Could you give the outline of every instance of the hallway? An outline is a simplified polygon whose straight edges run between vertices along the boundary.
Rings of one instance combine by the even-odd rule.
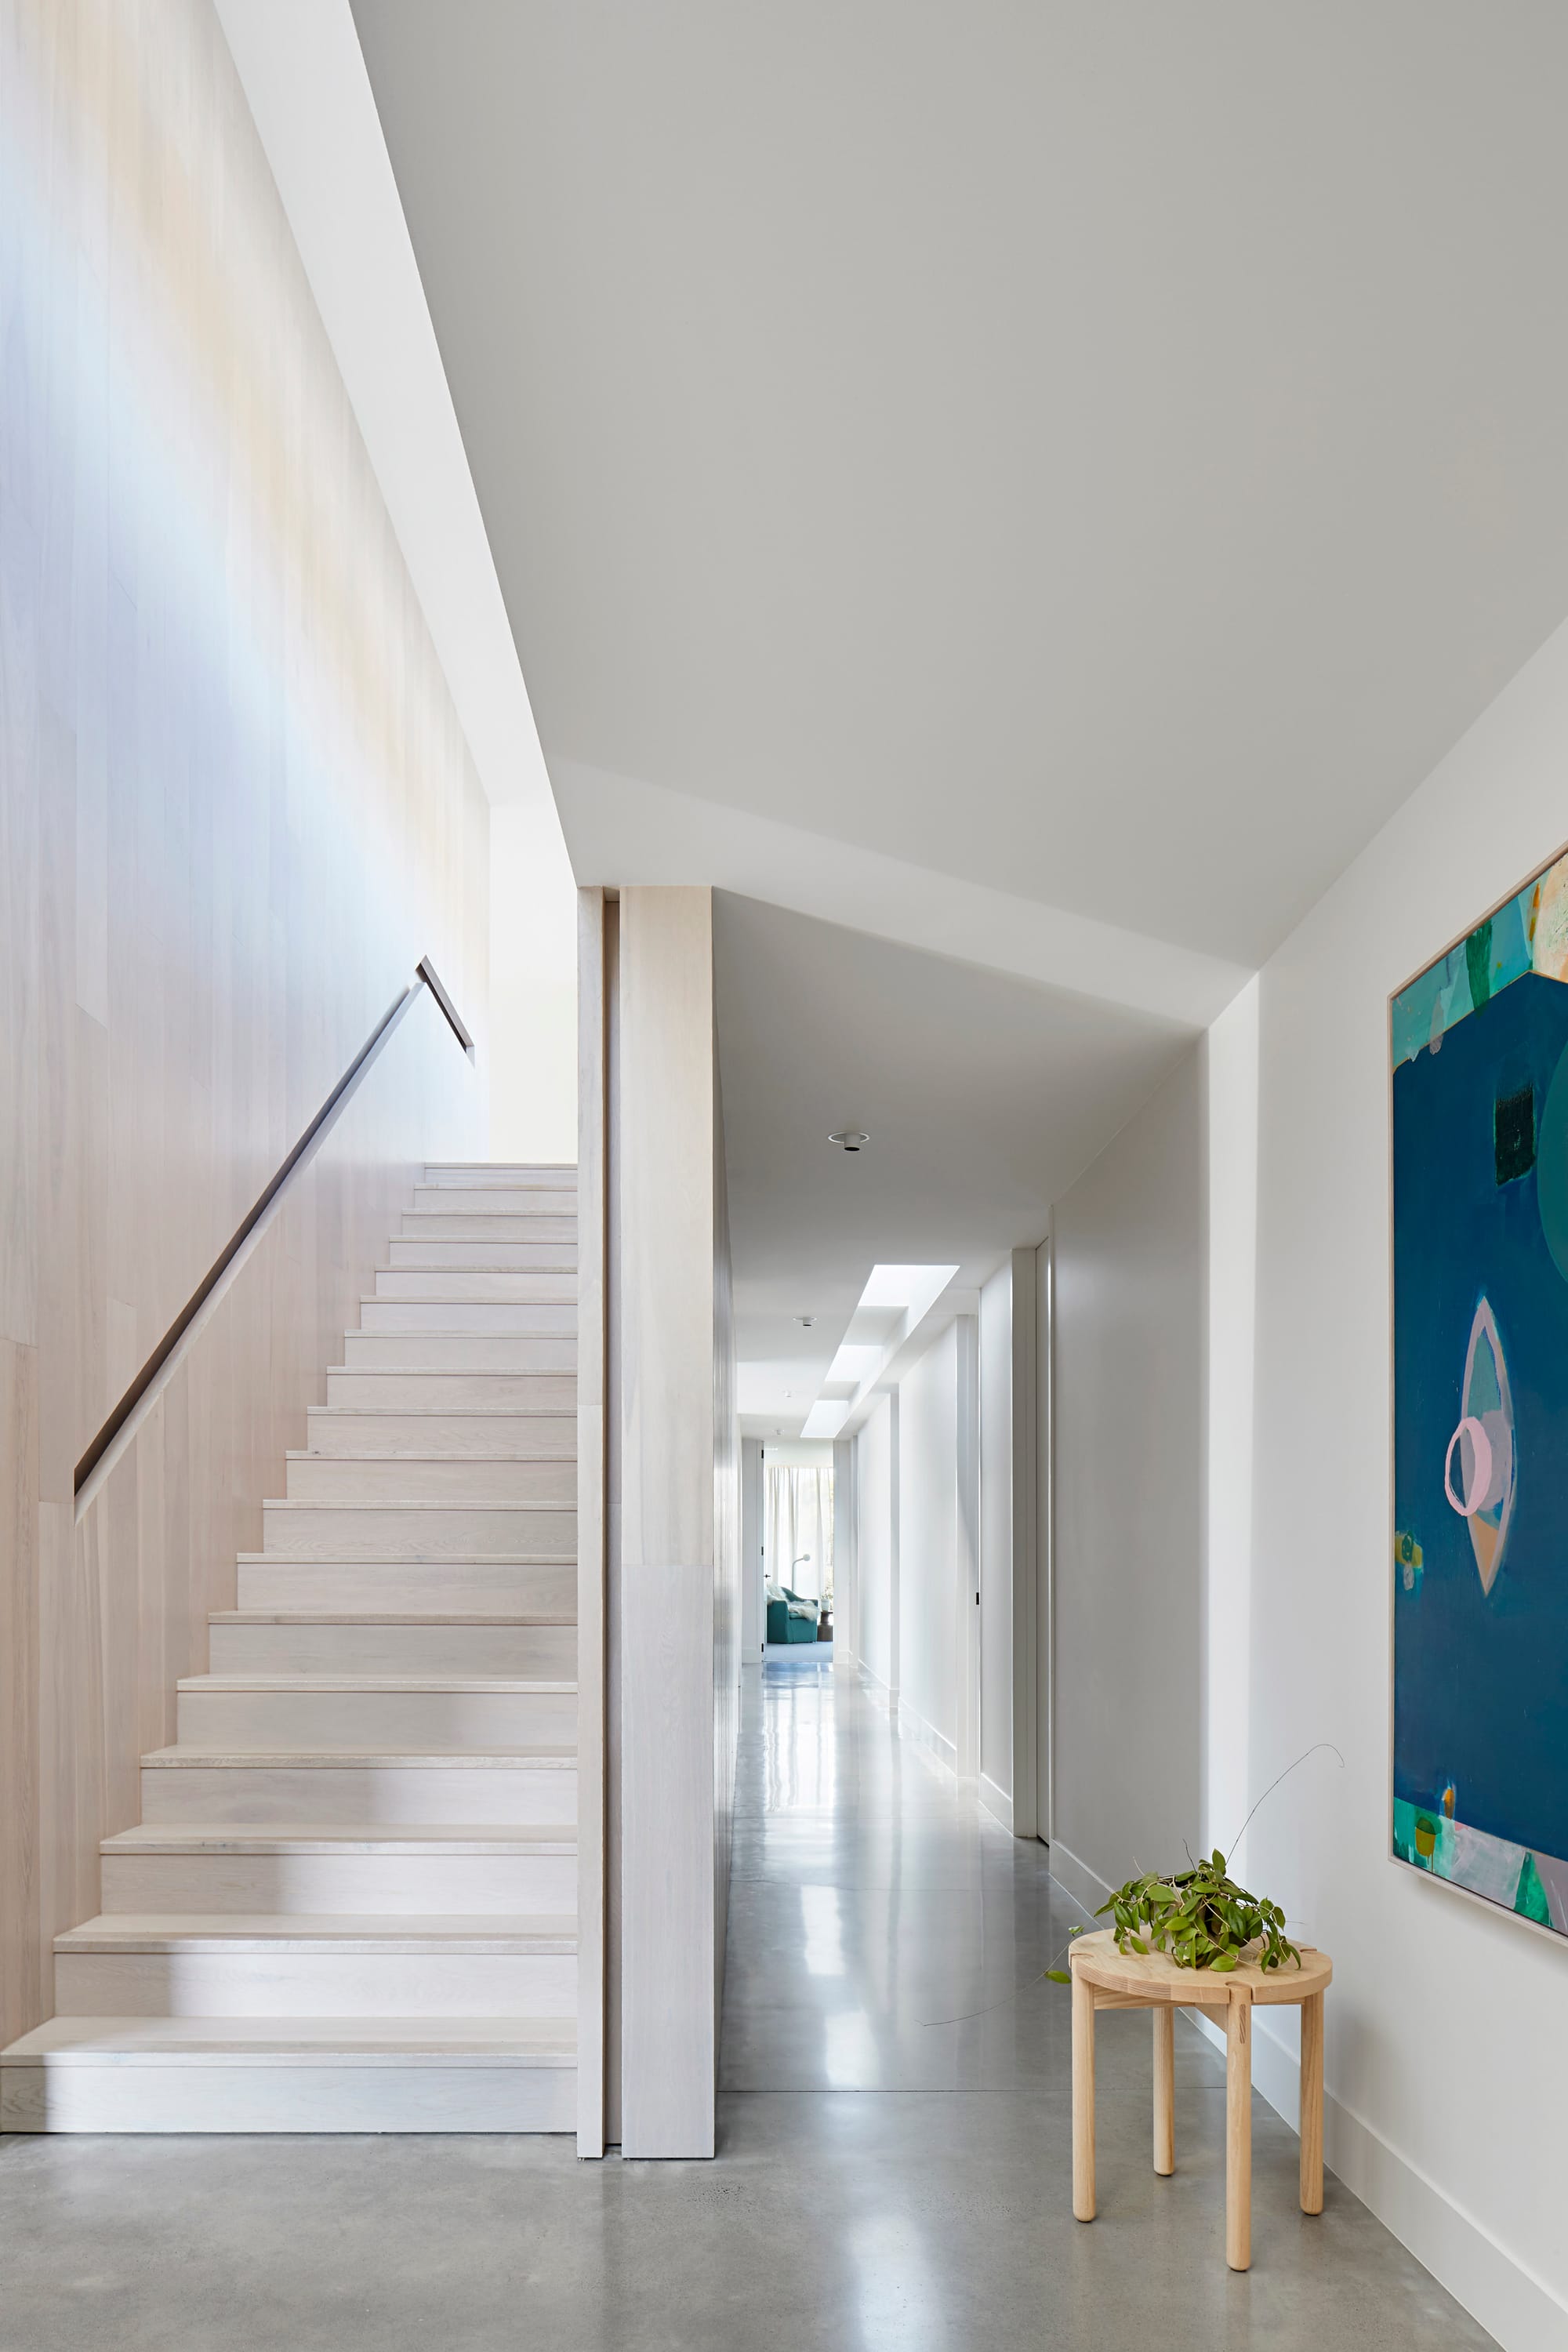
[[[816,1669],[809,1653],[767,1665],[743,1719],[721,2071],[721,2153],[736,2175],[779,2169],[780,2237],[799,2243],[798,2273],[756,2295],[753,2343],[844,2343],[862,2352],[941,2352],[984,2344],[1077,2352],[1110,2342],[1318,2352],[1471,2352],[1490,2339],[1331,2177],[1321,2221],[1297,2210],[1298,2143],[1268,2106],[1255,2099],[1254,2270],[1230,2274],[1223,2260],[1224,2063],[1183,2019],[1177,2033],[1177,2174],[1161,2182],[1149,2163],[1150,2030],[1144,2015],[1101,2016],[1098,2037],[1100,2219],[1086,2229],[1070,2215],[1070,1997],[1041,1979],[1084,1914],[1047,1875],[1046,1847],[1008,1835],[846,1676]]]
[[[861,1694],[810,1653],[748,1675],[731,1896],[719,2163],[579,2165],[563,2137],[12,2138],[0,2143],[0,2241],[7,2248],[0,2335],[7,2352],[208,2352],[220,2342],[250,2352],[421,2352],[547,2343],[552,2352],[779,2352],[816,2346],[862,2352],[1080,2352],[1112,2342],[1158,2341],[1173,2352],[1477,2352],[1489,2339],[1332,2179],[1321,2223],[1297,2212],[1295,2140],[1261,2103],[1256,2110],[1255,2269],[1243,2278],[1226,2272],[1221,2242],[1222,2066],[1188,2028],[1178,2036],[1178,2173],[1162,2184],[1148,2165],[1149,2032],[1142,2017],[1106,2018],[1100,2035],[1102,2219],[1085,2229],[1070,2219],[1068,1996],[1037,1978],[1063,1945],[1076,1909],[1046,1875],[1044,1849],[1003,1832]]]

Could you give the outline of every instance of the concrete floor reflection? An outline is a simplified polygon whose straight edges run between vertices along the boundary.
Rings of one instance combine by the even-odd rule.
[[[1092,2352],[1127,2343],[1205,2352],[1473,2352],[1490,2342],[1335,2180],[1319,2221],[1297,2210],[1295,2137],[1259,2103],[1255,2120],[1254,2270],[1234,2276],[1223,2263],[1223,2068],[1190,2028],[1178,2040],[1178,2172],[1161,2182],[1150,2167],[1150,2035],[1142,2015],[1102,2019],[1099,2050],[1100,2219],[1087,2229],[1071,2220],[1068,1995],[1039,1978],[1079,1913],[1048,1877],[1045,1848],[1005,1834],[847,1676],[808,1655],[747,1674],[721,2059],[721,2157],[715,2164],[578,2164],[568,2141],[519,2138],[0,2140],[0,2347],[10,2352]]]

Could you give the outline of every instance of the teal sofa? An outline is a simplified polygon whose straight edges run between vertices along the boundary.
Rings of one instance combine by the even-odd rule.
[[[768,1598],[766,1639],[770,1644],[798,1643],[816,1641],[820,1604],[816,1601],[800,1598],[787,1588],[780,1588],[783,1599]]]

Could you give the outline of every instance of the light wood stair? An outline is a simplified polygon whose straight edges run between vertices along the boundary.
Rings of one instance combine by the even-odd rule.
[[[142,1759],[141,1822],[102,1842],[101,1915],[56,1938],[56,2017],[0,2053],[0,2126],[8,2130],[107,2132],[563,2131],[574,2127],[576,2002],[575,1171],[449,1162],[427,1167],[321,1403],[307,1410],[305,1447],[288,1455],[284,1495],[263,1505],[263,1551],[238,1559],[237,1606],[211,1617],[209,1671],[177,1685],[176,1744]]]

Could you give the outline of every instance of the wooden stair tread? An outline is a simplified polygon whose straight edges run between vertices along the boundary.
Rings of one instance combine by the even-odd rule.
[[[359,1853],[424,1854],[576,1853],[576,1825],[445,1824],[402,1827],[368,1822],[291,1824],[281,1822],[248,1824],[138,1824],[100,1841],[101,1853]]]
[[[575,1503],[527,1498],[472,1498],[458,1496],[445,1498],[304,1498],[281,1496],[264,1498],[264,1511],[384,1510],[449,1512],[455,1510],[555,1512],[575,1509]],[[459,1462],[467,1458],[456,1455],[443,1458]],[[293,1556],[272,1554],[273,1560]],[[398,1458],[395,1456],[374,1456],[376,1460]],[[487,1555],[492,1561],[503,1555]]]
[[[329,1944],[334,1950],[427,1954],[469,1950],[492,1953],[575,1952],[577,1938],[575,1916],[481,1914],[105,1914],[55,1937],[56,1954],[310,1949]]]
[[[273,2017],[261,2015],[216,2018],[70,2016],[51,2020],[0,2052],[0,2063],[205,2063],[219,2056],[228,2064],[267,2063],[283,2057],[298,2063],[451,2063],[455,2060],[496,2064],[575,2065],[575,2034],[565,2021],[521,2017],[361,2020],[351,2017]]]
[[[421,1259],[416,1255],[401,1258],[396,1265],[380,1270],[388,1273],[461,1274],[466,1276],[490,1274],[531,1274],[558,1277],[563,1281],[577,1270],[571,1266],[515,1265],[498,1261],[468,1260],[459,1261],[439,1258]],[[575,1251],[573,1243],[519,1244],[512,1246],[548,1249],[563,1254]]]
[[[577,1302],[575,1281],[567,1269],[517,1269],[437,1266],[422,1270],[432,1273],[475,1275],[489,1272],[513,1274],[531,1271],[542,1280],[553,1279],[563,1295],[559,1297],[508,1298],[484,1299],[454,1292],[449,1296],[433,1294],[414,1298],[400,1298],[374,1293],[360,1294],[360,1306],[429,1307],[446,1306],[469,1307],[479,1305],[504,1305],[515,1307],[574,1306]],[[405,1267],[384,1269],[388,1272],[405,1272],[421,1270]],[[456,1336],[474,1337],[474,1332],[460,1328]],[[432,1336],[427,1328],[419,1336]],[[411,1336],[394,1332],[390,1336]]]
[[[407,1450],[395,1453],[351,1452],[325,1454],[319,1449],[287,1449],[285,1460],[350,1465],[395,1464],[400,1466],[437,1462],[464,1467],[499,1464],[529,1465],[576,1462],[576,1449],[557,1449],[521,1456],[515,1454],[487,1454],[453,1452],[415,1453]],[[401,1498],[390,1497],[395,1503]]]
[[[520,1378],[545,1368],[512,1360],[497,1361],[487,1356],[431,1366],[391,1352],[407,1345],[416,1356],[428,1342],[461,1343],[462,1348],[503,1345],[525,1349],[577,1348],[577,1328],[531,1331],[479,1325],[398,1324],[380,1321],[347,1329],[344,1337],[363,1343],[353,1361],[327,1367],[329,1371],[360,1375],[367,1364],[416,1377],[432,1377],[440,1371],[473,1377],[502,1375]],[[370,1299],[369,1305],[401,1312],[450,1305],[467,1307],[501,1307],[521,1311],[558,1313],[575,1303],[569,1300],[401,1300]],[[559,1367],[560,1376],[576,1370],[574,1363]]]
[[[370,1555],[342,1559],[324,1556],[303,1558],[298,1555],[264,1552],[241,1552],[237,1556],[240,1566],[321,1570],[348,1568],[362,1571],[384,1568],[405,1569],[419,1566],[454,1570],[510,1567],[575,1567],[575,1556],[566,1552],[545,1552],[521,1554],[494,1553],[465,1555],[443,1554],[432,1560],[384,1559]],[[401,1506],[384,1506],[379,1507],[405,1507]]]
[[[308,1408],[310,1418],[362,1419],[379,1415],[400,1419],[573,1419],[573,1408],[563,1406],[494,1405],[490,1406],[437,1405],[364,1406],[327,1404]],[[356,1378],[405,1377],[372,1370],[352,1374]],[[423,1376],[434,1379],[471,1377],[461,1373],[437,1372]],[[548,1378],[575,1377],[568,1374],[548,1374]]]
[[[282,1693],[314,1692],[410,1694],[418,1692],[491,1695],[569,1694],[577,1691],[576,1679],[482,1677],[437,1675],[352,1675],[336,1673],[297,1672],[271,1674],[226,1674],[181,1677],[176,1685],[177,1692],[224,1693],[252,1691]]]
[[[425,1184],[418,1189],[447,1192],[484,1191],[512,1192],[517,1197],[503,1209],[409,1206],[399,1213],[405,1220],[429,1216],[447,1218],[453,1216],[510,1218],[525,1215],[538,1215],[542,1220],[576,1223],[578,1213],[576,1207],[536,1207],[528,1196],[535,1191],[560,1194],[576,1188],[562,1185],[526,1187],[494,1186],[462,1188]]]
[[[554,1744],[453,1750],[415,1750],[361,1748],[321,1749],[269,1748],[257,1749],[208,1748],[184,1744],[145,1753],[140,1761],[144,1769],[258,1769],[332,1768],[371,1765],[392,1769],[507,1768],[521,1764],[539,1769],[576,1769],[576,1747]]]
[[[209,1624],[276,1625],[317,1627],[405,1625],[426,1628],[493,1626],[518,1627],[575,1627],[576,1613],[517,1612],[428,1610],[402,1612],[292,1609],[209,1611]]]

